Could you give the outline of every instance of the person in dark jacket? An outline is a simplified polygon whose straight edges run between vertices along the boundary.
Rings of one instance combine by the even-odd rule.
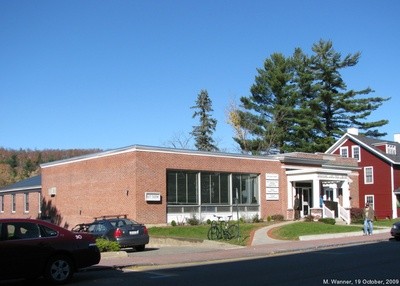
[[[295,220],[299,220],[300,218],[300,203],[299,196],[297,193],[294,200],[294,206],[295,216]]]

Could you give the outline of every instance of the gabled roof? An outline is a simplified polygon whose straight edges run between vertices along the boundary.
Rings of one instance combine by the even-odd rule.
[[[37,175],[21,181],[15,183],[2,188],[0,188],[0,192],[11,191],[18,191],[25,190],[40,189],[41,187],[41,175]]]
[[[348,133],[346,133],[333,145],[325,152],[329,154],[334,152],[336,150],[348,139],[349,139],[368,150],[377,156],[388,162],[395,164],[400,164],[400,143],[393,141],[379,139],[371,138],[360,135],[355,135]],[[396,154],[388,154],[377,147],[383,145],[388,144],[396,146]]]

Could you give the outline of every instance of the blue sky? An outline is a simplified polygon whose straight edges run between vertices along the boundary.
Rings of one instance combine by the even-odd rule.
[[[198,121],[192,117],[197,96],[202,89],[207,90],[213,104],[213,117],[218,120],[214,138],[222,151],[237,152],[238,148],[232,139],[234,133],[226,118],[226,110],[232,102],[238,103],[241,96],[248,96],[258,68],[262,67],[265,59],[275,52],[291,55],[297,46],[310,55],[312,45],[321,39],[333,41],[335,50],[344,55],[361,51],[359,64],[342,72],[349,89],[360,90],[370,86],[376,92],[369,95],[392,98],[373,113],[369,120],[388,119],[389,123],[380,130],[387,133],[386,139],[393,140],[393,133],[400,133],[399,99],[400,33],[400,1],[303,0],[255,1],[128,1],[110,0],[62,1],[0,0],[0,104],[1,108],[0,147],[15,149],[57,149],[90,148],[111,149],[134,145],[168,146],[175,137],[187,137]]]

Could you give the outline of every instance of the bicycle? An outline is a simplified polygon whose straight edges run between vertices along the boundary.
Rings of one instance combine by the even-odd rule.
[[[237,224],[234,224],[230,223],[232,216],[232,215],[228,216],[228,221],[222,220],[221,221],[222,216],[213,215],[218,219],[218,221],[212,220],[211,225],[207,235],[209,240],[217,240],[222,239],[229,240],[234,238],[239,237],[239,229]]]

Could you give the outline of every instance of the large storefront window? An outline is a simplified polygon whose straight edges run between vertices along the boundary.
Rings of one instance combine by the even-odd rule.
[[[169,205],[234,205],[237,203],[241,205],[254,205],[258,204],[259,193],[258,186],[258,174],[236,174],[228,173],[206,172],[180,171],[167,171],[167,201]],[[235,200],[238,196],[238,201]]]
[[[229,204],[229,175],[224,173],[201,173],[201,200],[202,204]]]
[[[258,179],[257,181],[258,176],[255,174],[232,174],[232,193],[233,203],[236,203],[236,199],[238,198],[238,204],[258,204]]]
[[[193,172],[183,172],[169,171],[167,177],[168,184],[167,191],[167,196],[168,204],[198,204],[198,192],[197,173]]]

